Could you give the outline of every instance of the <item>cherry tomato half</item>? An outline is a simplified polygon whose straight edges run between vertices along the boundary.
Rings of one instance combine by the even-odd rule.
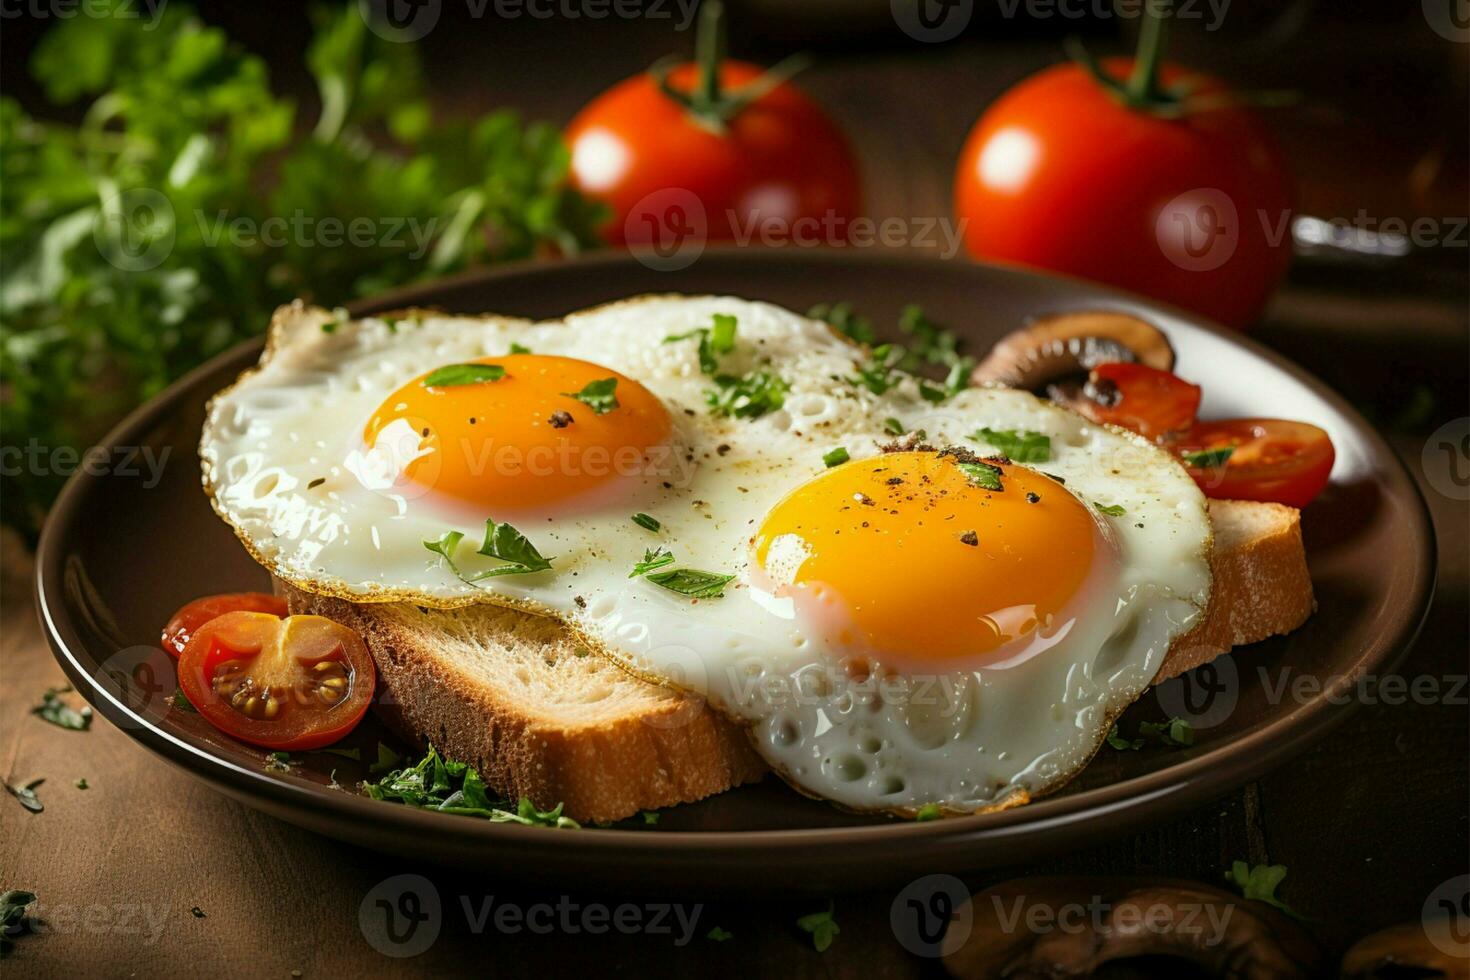
[[[213,619],[226,613],[240,610],[270,613],[280,618],[287,615],[287,605],[283,599],[270,594],[255,592],[210,595],[194,600],[178,610],[163,629],[161,642],[162,648],[176,658],[181,655],[191,636],[201,627]]]
[[[1260,117],[1246,108],[1218,106],[1226,95],[1221,81],[1192,75],[1195,104],[1216,100],[1216,106],[1169,117],[1121,104],[1079,65],[1061,63],[1018,83],[987,109],[971,131],[957,166],[954,188],[956,216],[965,223],[965,245],[974,257],[1016,262],[1109,283],[1197,311],[1231,326],[1244,327],[1255,318],[1289,263],[1290,184],[1284,160]],[[1105,59],[1102,70],[1119,80],[1130,74],[1132,59]],[[1178,85],[1188,74],[1178,66],[1166,65],[1159,76],[1163,87]]]
[[[325,617],[302,615],[280,619],[268,613],[237,611],[217,617],[198,630],[188,642],[178,664],[178,682],[191,703],[213,725],[237,739],[276,750],[302,750],[322,747],[340,739],[358,724],[372,700],[376,682],[375,666],[359,634]]]
[[[1153,439],[1188,428],[1193,424],[1201,399],[1201,389],[1169,372],[1136,363],[1105,363],[1091,371],[1081,399],[1074,405],[1079,412],[1094,421],[1118,425]]]
[[[830,238],[848,239],[848,223],[858,214],[859,192],[856,165],[845,137],[820,107],[788,82],[781,84],[744,107],[718,131],[700,123],[686,109],[663,93],[647,73],[625,80],[594,99],[573,120],[566,133],[573,183],[584,193],[607,204],[614,215],[604,232],[613,244],[662,245],[670,235],[713,240],[743,239],[753,234],[759,244],[761,226],[770,221],[786,236],[823,241]],[[735,93],[756,81],[765,70],[751,63],[724,61],[719,72],[721,89]],[[674,89],[687,92],[697,83],[698,67],[691,63],[674,68],[667,79]]]
[[[1278,502],[1302,509],[1315,497],[1327,483],[1336,454],[1328,433],[1309,423],[1272,419],[1246,418],[1198,423],[1168,445],[1180,456],[1194,479],[1208,497]]]

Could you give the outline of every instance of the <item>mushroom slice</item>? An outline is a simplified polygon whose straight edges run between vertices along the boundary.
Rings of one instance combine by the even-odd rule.
[[[1119,361],[1138,362],[1165,371],[1172,370],[1175,358],[1168,340],[1157,327],[1131,314],[1111,311],[1068,312],[1039,318],[1002,338],[974,370],[971,383],[1037,390],[1067,375],[1085,374],[1100,363]]]
[[[1434,944],[1426,932],[1426,923],[1410,922],[1387,928],[1366,937],[1355,944],[1345,953],[1339,974],[1345,980],[1386,980],[1403,977],[1425,977],[1464,978],[1470,975],[1470,962],[1464,958],[1452,956],[1442,948]]]
[[[1193,966],[1193,973],[1234,980],[1296,980],[1319,976],[1323,963],[1321,951],[1302,927],[1274,908],[1207,885],[1171,879],[1103,877],[1037,877],[1006,882],[971,896],[968,910],[958,909],[952,921],[970,920],[972,928],[947,933],[941,946],[947,972],[958,978],[1029,977],[1054,979],[1091,977],[1111,963],[1172,960]]]

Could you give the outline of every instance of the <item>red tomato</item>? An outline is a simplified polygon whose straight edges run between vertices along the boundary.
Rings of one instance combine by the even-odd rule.
[[[1046,69],[1009,90],[982,115],[965,144],[955,178],[955,206],[972,256],[1027,264],[1108,283],[1167,301],[1236,327],[1245,327],[1256,317],[1290,261],[1290,186],[1283,160],[1259,116],[1243,108],[1202,109],[1172,119],[1122,105],[1079,65],[1067,63]],[[1122,79],[1131,70],[1131,59],[1108,59],[1102,65],[1109,75]],[[1170,64],[1158,76],[1164,88],[1180,82],[1186,71]],[[1224,93],[1223,83],[1203,77],[1194,96]]]
[[[199,598],[185,605],[176,612],[163,629],[161,642],[162,648],[176,658],[181,655],[188,641],[197,630],[211,620],[228,612],[243,610],[270,613],[278,617],[287,616],[287,606],[284,600],[270,594],[255,592],[210,595]]]
[[[679,214],[708,240],[743,240],[757,230],[751,222],[778,222],[782,234],[822,240],[846,239],[848,223],[860,208],[857,169],[845,137],[820,108],[790,84],[783,83],[738,112],[719,133],[700,123],[690,112],[663,93],[649,74],[624,80],[591,102],[575,117],[567,131],[573,182],[581,191],[608,204],[614,214],[605,234],[615,244],[660,244],[670,206],[688,210],[695,201],[704,216]],[[724,61],[719,72],[722,91],[733,93],[758,79],[765,69],[746,62]],[[668,79],[676,90],[688,92],[696,82],[698,67],[690,62],[674,69]]]
[[[1327,432],[1307,423],[1273,419],[1246,418],[1198,423],[1169,445],[1184,461],[1189,472],[1208,497],[1278,502],[1299,508],[1305,507],[1327,484],[1336,454]],[[1229,458],[1219,461],[1229,449]]]
[[[302,750],[322,747],[340,739],[358,724],[372,700],[376,681],[375,666],[359,634],[323,616],[293,616],[282,619],[268,613],[237,610],[217,617],[199,629],[187,643],[178,663],[178,683],[198,712],[219,729],[240,740],[276,750]]]
[[[1201,389],[1168,372],[1136,363],[1106,363],[1092,370],[1081,399],[1075,405],[1079,412],[1094,421],[1118,425],[1153,439],[1187,428],[1193,423],[1201,400]]]

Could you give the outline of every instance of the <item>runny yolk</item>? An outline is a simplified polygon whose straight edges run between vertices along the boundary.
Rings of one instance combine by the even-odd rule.
[[[793,596],[801,619],[828,643],[849,650],[941,661],[982,655],[1039,631],[1043,636],[1062,626],[1067,607],[1089,576],[1100,536],[1096,521],[1085,506],[1055,480],[1020,466],[1000,464],[1002,491],[978,487],[952,457],[930,452],[896,452],[839,465],[796,489],[769,512],[753,541],[755,562],[775,594]]]
[[[672,423],[662,403],[643,385],[608,368],[572,358],[532,354],[513,354],[465,363],[501,366],[505,374],[497,379],[431,386],[424,383],[433,372],[412,380],[387,397],[365,425],[364,441],[371,450],[382,440],[396,444],[404,478],[436,494],[447,495],[493,516],[512,511],[542,510],[607,491],[628,480],[658,478],[657,469],[666,454],[655,451],[668,442]],[[617,406],[601,412],[571,395],[612,378]],[[404,438],[411,444],[402,452]]]

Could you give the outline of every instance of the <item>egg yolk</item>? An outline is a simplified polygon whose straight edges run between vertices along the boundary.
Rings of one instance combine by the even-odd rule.
[[[631,480],[659,479],[672,424],[664,405],[642,384],[606,367],[572,358],[529,353],[483,358],[466,364],[496,366],[504,371],[458,372],[459,378],[445,378],[442,368],[438,384],[429,384],[436,371],[417,377],[387,397],[365,425],[364,441],[370,449],[391,436],[396,441],[406,433],[414,443],[402,465],[402,477],[431,491],[467,503],[492,516],[512,511],[537,512],[598,497]],[[594,385],[591,404],[572,396]],[[610,379],[616,382],[611,391],[616,407],[604,396]]]
[[[1069,605],[1088,577],[1100,539],[1098,524],[1087,508],[1054,479],[1020,466],[996,463],[1002,490],[979,487],[952,456],[917,451],[892,453],[836,466],[792,492],[768,513],[752,542],[756,564],[772,592],[793,597],[801,619],[836,647],[930,660],[980,657],[1039,631],[1044,636],[1064,626]]]

